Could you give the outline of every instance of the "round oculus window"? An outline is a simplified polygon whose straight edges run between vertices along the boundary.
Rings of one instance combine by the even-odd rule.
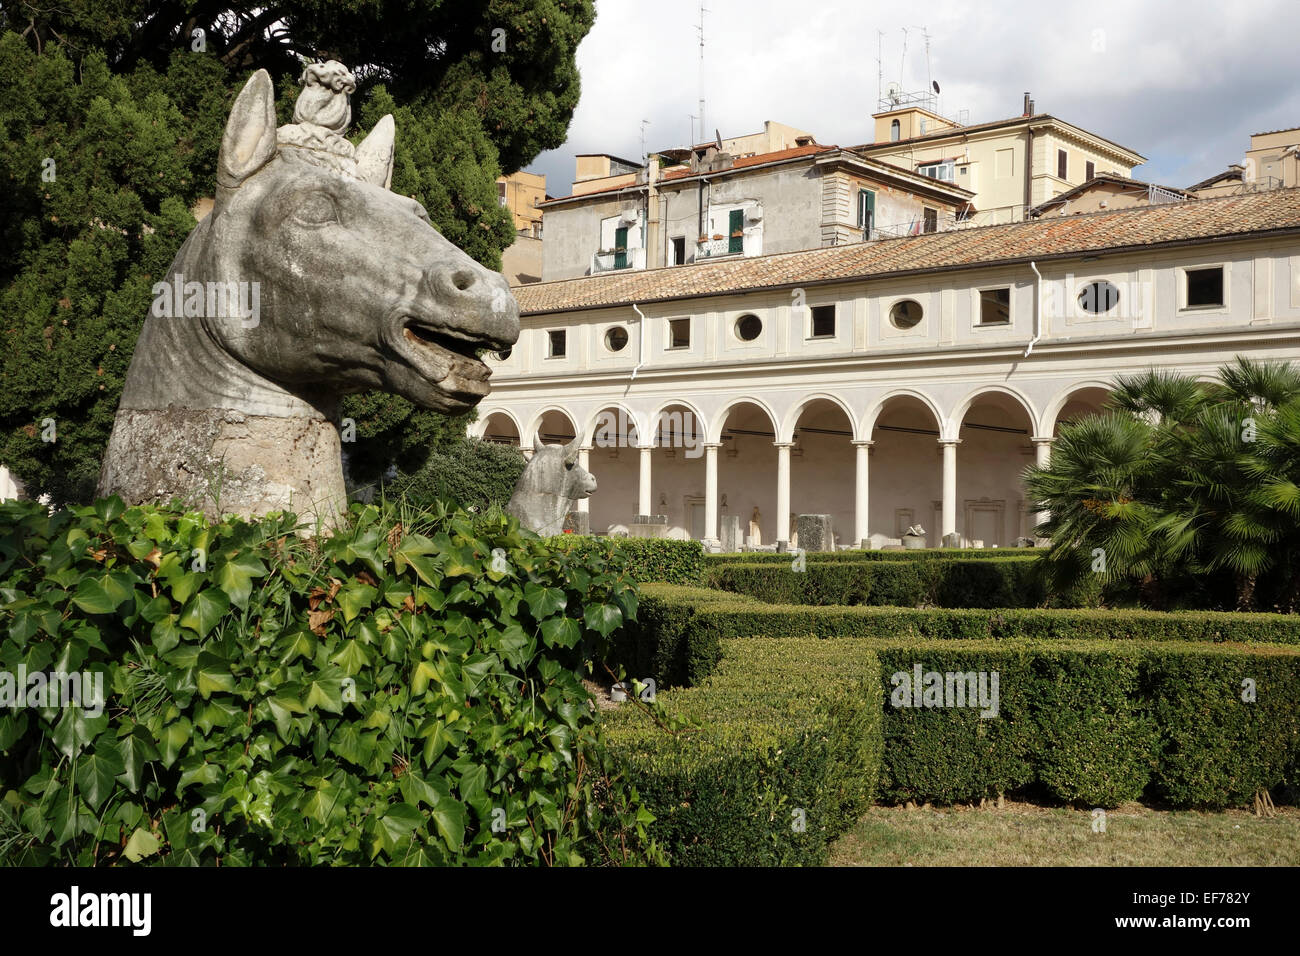
[[[1110,311],[1119,303],[1120,291],[1116,286],[1107,281],[1094,281],[1084,285],[1078,295],[1077,300],[1081,309],[1089,314],[1102,314]]]
[[[629,337],[626,329],[620,326],[615,326],[607,330],[604,337],[606,347],[612,352],[619,352],[627,345]]]
[[[761,334],[763,326],[761,319],[753,314],[747,314],[742,316],[737,320],[735,328],[737,337],[746,342],[754,341]]]
[[[910,330],[920,323],[923,317],[923,310],[920,304],[913,300],[900,300],[891,307],[890,314],[890,321],[897,328],[901,330]]]

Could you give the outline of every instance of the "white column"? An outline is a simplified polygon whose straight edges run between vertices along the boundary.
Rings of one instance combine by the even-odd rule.
[[[652,496],[651,492],[652,462],[651,457],[653,446],[643,445],[640,449],[640,462],[638,508],[638,515],[651,515],[651,506]]]
[[[855,496],[855,524],[854,547],[866,548],[869,535],[869,454],[873,441],[865,440],[852,442],[856,449]]]
[[[590,449],[584,447],[579,450],[578,465],[585,471],[590,472],[589,455]],[[586,513],[590,511],[590,497],[578,499],[577,510],[581,513]]]
[[[1049,437],[1033,436],[1031,440],[1035,448],[1037,466],[1041,469],[1047,469],[1050,465],[1051,451],[1055,438]],[[1052,513],[1048,510],[1036,513],[1036,524],[1042,524],[1050,519]]]
[[[778,466],[777,513],[775,525],[775,540],[788,546],[789,536],[790,493],[790,453],[793,443],[778,443],[774,445],[778,450]]]
[[[718,466],[717,455],[720,444],[705,444],[706,466],[705,540],[709,544],[715,546],[720,544],[718,521]]]
[[[942,472],[942,515],[941,546],[950,534],[956,534],[957,495],[957,447],[960,443],[960,439],[940,439],[943,463]]]

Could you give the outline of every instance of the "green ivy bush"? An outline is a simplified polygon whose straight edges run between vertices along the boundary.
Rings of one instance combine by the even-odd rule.
[[[105,708],[0,708],[0,861],[16,864],[114,864],[129,860],[164,864],[285,865],[557,864],[657,862],[662,856],[643,828],[651,818],[610,764],[581,676],[607,653],[609,638],[637,612],[638,591],[613,550],[554,551],[504,517],[472,517],[442,508],[424,513],[353,505],[346,526],[329,538],[300,539],[292,516],[214,523],[168,508],[125,506],[116,498],[52,514],[35,502],[0,503],[0,672],[65,671],[103,675]]]
[[[847,659],[838,646],[813,640],[763,644],[732,642],[721,665],[704,686],[671,692],[658,698],[666,715],[696,725],[673,733],[632,702],[604,715],[611,752],[656,818],[648,829],[674,865],[729,866],[824,864],[829,840],[850,827],[873,800],[881,758],[879,666],[869,652]]]
[[[427,509],[440,499],[465,509],[473,508],[481,512],[494,508],[505,509],[527,462],[519,448],[472,438],[465,438],[444,449],[434,449],[421,469],[411,474],[401,476],[385,488],[385,494],[418,509]]]
[[[613,538],[571,534],[555,536],[549,539],[552,545],[583,553],[589,548],[601,552],[612,544],[635,581],[690,585],[702,583],[704,567],[704,553],[700,541],[638,538]]]

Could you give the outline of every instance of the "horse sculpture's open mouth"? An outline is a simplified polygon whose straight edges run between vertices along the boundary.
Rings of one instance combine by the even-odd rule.
[[[491,371],[477,356],[477,352],[486,346],[482,341],[433,326],[416,317],[407,317],[403,330],[403,338],[411,345],[421,371],[436,372],[431,377],[459,396],[476,399],[486,395]],[[432,370],[428,369],[429,359],[436,368]]]

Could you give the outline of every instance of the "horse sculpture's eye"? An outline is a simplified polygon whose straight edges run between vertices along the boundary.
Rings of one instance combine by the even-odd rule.
[[[325,193],[315,192],[304,197],[294,212],[295,217],[302,222],[313,225],[322,225],[338,221],[337,209],[332,198]]]

